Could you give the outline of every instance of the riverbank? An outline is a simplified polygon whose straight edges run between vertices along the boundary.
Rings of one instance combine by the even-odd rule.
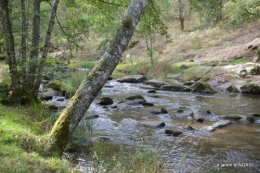
[[[72,170],[71,165],[68,161],[61,159],[57,157],[50,157],[44,156],[44,150],[48,144],[47,137],[49,131],[51,127],[47,110],[44,109],[35,105],[34,107],[6,107],[0,104],[0,168],[0,172],[6,172],[4,173],[15,172],[29,172],[33,173],[60,172],[69,172]]]

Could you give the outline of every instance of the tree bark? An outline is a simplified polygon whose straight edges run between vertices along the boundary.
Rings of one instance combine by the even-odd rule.
[[[26,40],[27,40],[26,38],[28,33],[27,20],[26,13],[25,0],[21,0],[21,5],[22,21],[21,23],[22,25],[21,43],[21,59],[22,65],[21,63],[22,69],[22,75],[23,83],[25,83],[26,78],[27,74],[26,65],[26,58],[27,54],[26,45]]]
[[[36,80],[33,92],[35,96],[36,94],[37,96],[39,89],[42,76],[43,69],[45,64],[49,48],[50,48],[50,44],[51,36],[54,24],[54,22],[56,15],[57,10],[60,0],[54,0],[54,2],[52,8],[51,15],[49,21],[48,28],[46,34],[44,47],[40,63],[38,69]]]
[[[0,3],[0,8],[1,22],[2,22],[5,39],[5,41],[7,49],[7,60],[9,67],[11,78],[12,95],[15,96],[17,95],[19,88],[20,90],[19,83],[19,78],[17,68],[15,53],[14,44],[14,39],[12,31],[12,27],[11,25],[8,7],[8,0],[1,0]]]
[[[101,58],[99,62],[86,77],[82,82],[75,94],[71,99],[65,109],[60,115],[58,119],[55,123],[51,131],[52,146],[51,146],[50,150],[58,150],[61,155],[68,142],[72,134],[79,123],[92,102],[104,85],[108,79],[119,62],[122,55],[133,35],[135,29],[148,0],[132,0],[124,17],[112,41],[108,49]]]
[[[33,5],[33,17],[32,36],[32,42],[30,56],[29,66],[27,78],[26,83],[27,87],[26,87],[29,92],[31,93],[33,89],[36,75],[36,70],[38,66],[39,50],[40,32],[40,6],[41,0],[34,0]]]

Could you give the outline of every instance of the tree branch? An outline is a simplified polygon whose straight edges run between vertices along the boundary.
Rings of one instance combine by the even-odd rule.
[[[101,0],[99,0],[100,2],[105,3],[111,5],[122,7],[127,7],[127,6],[119,4],[108,2]]]

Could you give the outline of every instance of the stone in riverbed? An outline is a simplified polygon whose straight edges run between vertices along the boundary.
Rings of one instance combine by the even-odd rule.
[[[260,114],[254,113],[249,114],[254,117],[260,117]]]
[[[150,114],[154,115],[163,114],[167,114],[168,112],[165,108],[161,108],[161,110],[159,111],[151,111]]]
[[[233,120],[240,120],[242,117],[238,115],[226,115],[222,118],[226,119]]]
[[[235,87],[237,86],[232,85],[227,88],[226,89],[227,92],[232,93],[239,93],[239,90]]]
[[[183,132],[182,131],[178,131],[166,129],[165,132],[166,135],[171,136],[175,136],[176,137],[182,134]]]
[[[117,79],[118,82],[125,83],[142,83],[147,80],[146,77],[145,77],[142,75],[130,75],[132,76],[127,76]]]
[[[221,128],[227,126],[231,124],[231,121],[229,120],[221,120],[217,122],[210,126],[205,127],[206,130],[209,131],[213,131],[219,128]]]
[[[148,93],[156,93],[156,90],[150,90],[148,91],[146,92]]]
[[[136,105],[141,104],[146,102],[146,101],[141,95],[137,95],[135,96],[131,96],[122,101],[118,102],[121,103],[125,103],[129,105]]]
[[[166,124],[164,122],[158,121],[143,121],[145,122],[140,122],[140,124],[147,127],[156,128],[163,128]]]
[[[143,102],[142,105],[145,106],[154,106],[154,104],[152,103],[147,102]]]
[[[259,95],[260,93],[260,86],[256,84],[247,84],[245,85],[240,88],[242,93],[249,94],[254,94]]]
[[[251,123],[255,122],[255,118],[252,116],[247,116],[246,119],[248,121]]]
[[[207,94],[213,94],[217,93],[208,83],[200,81],[197,82],[193,85],[191,86],[192,90],[192,92]]]
[[[120,103],[116,105],[118,106],[117,107],[118,111],[124,111],[122,112],[126,111],[130,111],[131,108],[132,107],[125,103]]]
[[[111,98],[107,97],[103,97],[99,99],[101,100],[100,101],[99,104],[102,105],[109,105],[113,104],[113,100]]]
[[[156,88],[160,88],[161,86],[166,85],[166,83],[160,80],[154,79],[144,82],[144,84],[152,86]]]

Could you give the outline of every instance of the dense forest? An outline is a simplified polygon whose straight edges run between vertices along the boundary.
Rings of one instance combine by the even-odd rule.
[[[129,156],[122,156],[104,164],[99,160],[83,169],[77,167],[71,153],[80,153],[95,160],[98,156],[95,152],[95,140],[91,141],[92,132],[96,138],[100,132],[92,121],[98,121],[102,113],[98,108],[93,109],[93,104],[115,114],[125,112],[132,118],[132,114],[139,113],[151,115],[148,123],[134,118],[141,127],[163,128],[166,120],[162,120],[154,115],[166,114],[174,120],[181,119],[185,121],[185,130],[164,129],[164,134],[172,136],[186,135],[187,131],[197,129],[211,131],[234,123],[249,125],[254,132],[259,133],[259,116],[260,74],[259,28],[260,0],[143,0],[38,0],[24,0],[18,1],[0,0],[0,7],[0,109],[0,153],[1,159],[0,172],[143,172],[196,172],[219,171],[219,167],[204,166],[216,155],[210,155],[210,159],[193,167],[188,166],[186,170],[178,169],[185,157],[179,158],[179,162],[174,167],[167,165],[160,155],[160,147],[154,150],[141,136],[142,146],[134,151],[129,151]],[[232,101],[227,102],[231,110],[222,109],[219,100],[194,106],[192,99],[203,100],[217,93],[239,94],[240,102]],[[175,100],[162,101],[165,107],[153,100],[159,95],[165,99],[162,91],[176,93],[189,93],[185,96],[177,96],[179,107],[172,106],[167,107],[168,103],[175,104]],[[150,93],[159,93],[147,102],[147,96],[143,97],[135,87],[142,83],[141,88],[148,89]],[[122,94],[113,99],[108,89],[114,87],[113,93],[126,85],[129,84]],[[242,115],[238,115],[240,109],[234,108],[244,102],[251,103]],[[259,156],[259,151],[250,162],[253,172],[260,169],[259,162],[253,164],[253,160]],[[164,107],[159,112],[150,110],[151,106]],[[120,100],[124,96],[130,97],[115,104],[115,100]],[[62,103],[52,104],[57,97]],[[189,101],[179,101],[185,97],[190,97]],[[180,118],[178,113],[189,112]],[[203,127],[199,125],[205,121],[207,126]],[[223,100],[223,104],[230,99],[230,97]],[[199,153],[203,147],[201,142],[201,147],[197,149]],[[178,112],[171,116],[173,110]],[[259,136],[255,141],[260,142]],[[194,93],[202,95],[188,95]],[[149,111],[143,112],[143,108]],[[142,110],[138,111],[140,105]],[[189,150],[193,149],[193,144]]]

